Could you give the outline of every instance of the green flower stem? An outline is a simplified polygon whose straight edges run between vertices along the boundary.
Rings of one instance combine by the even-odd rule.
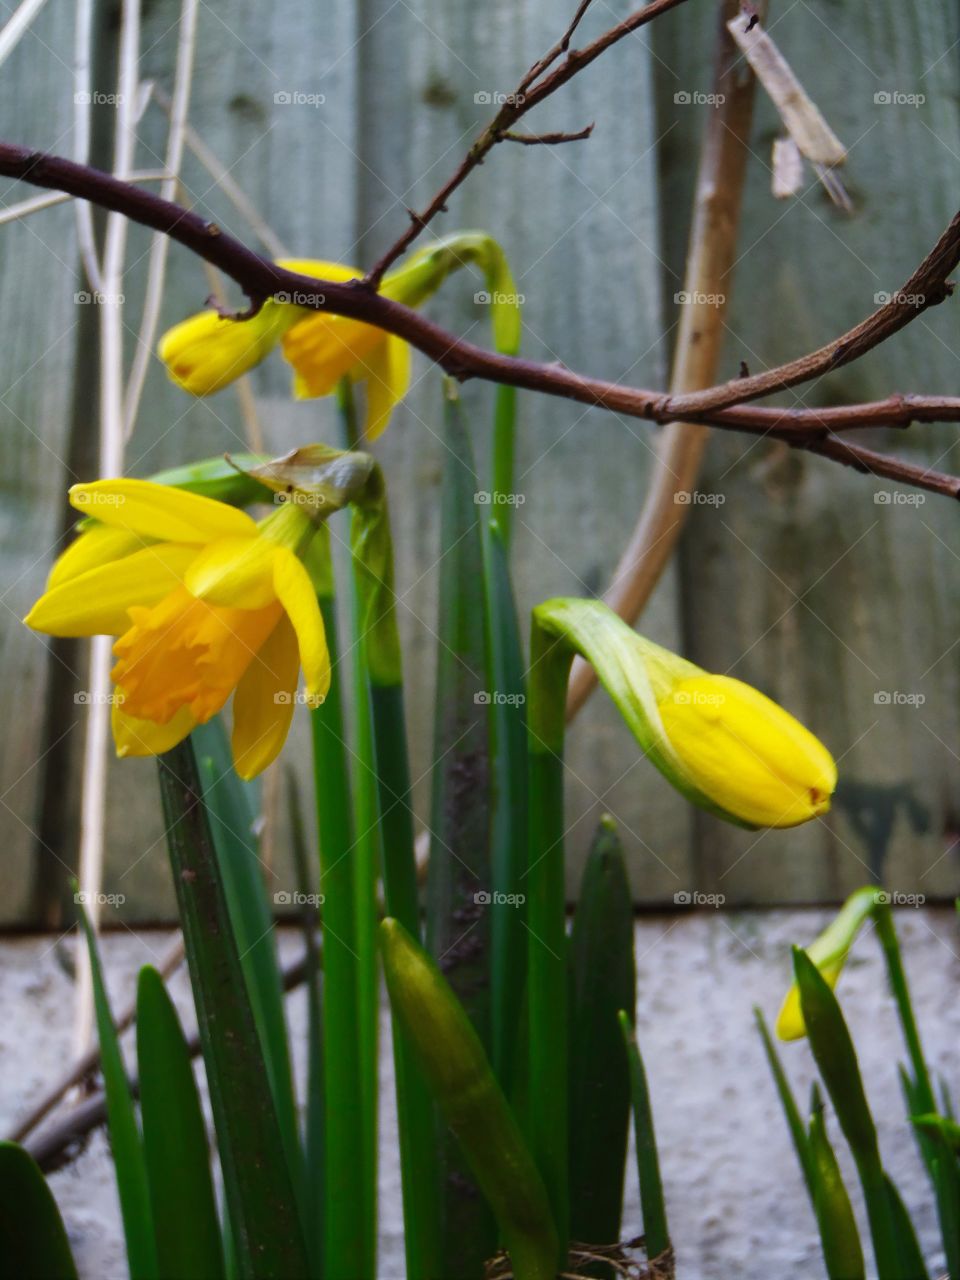
[[[358,619],[364,642],[378,799],[383,888],[388,913],[400,921],[414,937],[420,937],[420,918],[403,695],[401,655],[395,610],[392,545],[386,499],[381,477],[375,472],[363,499],[355,503],[351,539],[356,584]],[[405,1032],[394,1024],[394,1051],[408,1280],[434,1280],[438,1273],[439,1247],[438,1178],[433,1105],[426,1083]]]
[[[565,699],[572,649],[543,632],[534,619],[531,643],[531,664],[528,689],[529,866],[527,876],[529,1072],[528,1129],[534,1155],[547,1189],[564,1259],[568,1243],[568,997],[565,872],[564,864],[563,761]]]
[[[515,505],[511,500],[514,490],[515,430],[516,416],[516,387],[501,385],[496,388],[492,450],[492,493],[491,516],[495,518],[500,530],[505,547],[509,549],[511,538],[511,528]]]
[[[323,1016],[324,1076],[324,1157],[326,1198],[333,1211],[324,1214],[324,1275],[327,1280],[353,1280],[374,1275],[374,1223],[365,1221],[368,1201],[364,1186],[365,1163],[356,1156],[358,1141],[363,1133],[365,1101],[359,1062],[359,1037],[356,1019],[359,983],[355,903],[351,801],[340,691],[335,602],[331,593],[319,598],[334,675],[331,688],[324,702],[311,713],[315,794],[319,839],[324,963]]]
[[[874,908],[874,919],[885,959],[890,987],[896,1003],[906,1045],[914,1073],[914,1082],[921,1111],[932,1112],[937,1110],[935,1099],[926,1064],[914,1015],[905,973],[903,967],[891,910],[889,903],[877,902]]]

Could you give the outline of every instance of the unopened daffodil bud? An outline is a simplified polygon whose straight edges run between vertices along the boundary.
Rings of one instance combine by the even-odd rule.
[[[759,691],[737,679],[707,673],[679,680],[657,703],[665,733],[692,781],[717,805],[755,826],[790,827],[828,811],[837,779],[835,762],[822,743],[790,714]]]
[[[718,816],[748,827],[791,827],[826,812],[836,784],[836,764],[823,744],[780,706],[750,686],[729,677],[713,675],[639,635],[603,602],[574,599],[553,599],[534,609],[533,681],[537,682],[540,655],[547,655],[558,639],[568,659],[576,652],[590,662],[648,758],[692,802]],[[563,723],[558,713],[537,728],[547,747]],[[549,660],[543,668],[545,680],[550,668]]]
[[[806,948],[806,953],[831,989],[835,989],[850,950],[861,927],[874,911],[880,891],[871,885],[857,890],[848,898],[835,918],[810,946]],[[779,1039],[786,1041],[799,1039],[805,1036],[806,1030],[801,1010],[799,992],[795,982],[786,994],[776,1022],[776,1033]]]
[[[223,318],[214,310],[205,311],[173,327],[161,339],[158,352],[172,380],[194,396],[214,394],[261,362],[278,343],[294,371],[293,392],[296,398],[314,398],[332,394],[343,377],[364,385],[366,404],[363,434],[371,442],[385,429],[394,407],[409,390],[412,358],[408,342],[362,321],[314,309],[303,298],[278,291],[251,318]],[[485,275],[495,347],[508,354],[515,354],[520,340],[519,300],[503,250],[491,237],[479,232],[459,232],[418,251],[383,278],[379,291],[385,297],[415,309],[434,293],[452,271],[473,262]],[[280,259],[277,264],[283,269],[321,281],[344,283],[364,276],[359,268],[319,259]]]

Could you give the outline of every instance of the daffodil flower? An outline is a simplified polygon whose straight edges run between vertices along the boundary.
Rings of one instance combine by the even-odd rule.
[[[173,381],[194,396],[207,396],[220,390],[261,362],[278,343],[294,372],[293,393],[298,399],[330,395],[344,376],[365,386],[366,411],[363,435],[368,442],[377,438],[388,424],[393,409],[410,387],[411,351],[408,342],[362,321],[314,310],[295,294],[278,293],[248,319],[230,319],[211,309],[198,314],[169,329],[160,340],[159,355]],[[519,345],[519,300],[503,252],[492,238],[474,231],[457,234],[419,251],[383,279],[379,293],[409,307],[418,307],[437,289],[448,274],[467,262],[477,262],[487,276],[496,348],[514,354]],[[297,274],[339,283],[363,277],[360,268],[314,259],[281,259],[277,265]]]
[[[118,756],[160,755],[219,712],[233,694],[233,754],[237,772],[246,779],[257,775],[279,754],[290,725],[302,666],[308,701],[321,701],[330,686],[330,662],[315,587],[302,560],[316,531],[305,509],[287,503],[259,523],[240,510],[213,499],[149,481],[122,479],[73,486],[68,497],[75,508],[95,520],[54,563],[45,591],[24,620],[33,629],[56,636],[116,635],[112,723]]]
[[[837,916],[805,951],[831,989],[835,989],[851,948],[861,927],[873,912],[878,903],[883,901],[882,891],[870,885],[857,890],[847,899]],[[776,1032],[779,1039],[786,1041],[799,1039],[807,1035],[802,1013],[798,988],[794,982],[787,993],[776,1021]]]
[[[575,651],[591,662],[647,757],[693,803],[724,818],[751,827],[792,827],[828,811],[837,778],[835,763],[824,745],[783,708],[749,685],[730,677],[712,674],[637,634],[604,603],[556,598],[535,608],[533,680],[537,680],[538,655],[545,654],[549,671],[549,649],[560,638],[569,659]],[[547,724],[542,735],[547,740],[560,727]]]

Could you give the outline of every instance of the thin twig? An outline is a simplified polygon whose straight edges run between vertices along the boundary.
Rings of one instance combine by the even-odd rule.
[[[496,115],[474,142],[456,170],[437,192],[422,212],[409,211],[410,226],[379,259],[363,281],[370,289],[376,288],[391,265],[405,252],[437,214],[446,209],[450,197],[520,118],[566,83],[613,45],[685,0],[654,0],[580,50],[569,51],[570,40],[589,5],[589,0],[582,1],[563,39],[528,71],[513,93],[506,95]],[[567,55],[560,64],[548,70],[563,53]]]
[[[160,233],[155,233],[151,242],[141,325],[138,334],[123,406],[124,437],[128,440],[133,431],[152,354],[159,319],[170,239]],[[199,0],[183,0],[181,9],[174,85],[165,159],[166,177],[160,190],[162,197],[171,200],[176,197],[183,155],[193,69]]]
[[[905,286],[879,311],[819,351],[754,377],[744,377],[701,392],[676,396],[588,377],[556,363],[545,364],[490,352],[447,331],[418,312],[364,287],[360,281],[330,282],[286,270],[246,246],[198,214],[92,168],[11,144],[0,143],[0,174],[21,179],[41,187],[63,190],[166,234],[224,272],[243,289],[255,307],[277,292],[309,294],[304,303],[309,309],[359,319],[405,339],[450,374],[463,381],[473,377],[544,393],[659,423],[681,419],[763,435],[777,422],[777,436],[801,447],[808,445],[812,434],[826,435],[838,422],[843,431],[857,425],[879,425],[887,411],[899,413],[898,405],[909,404],[911,420],[934,420],[942,409],[946,420],[956,420],[957,398],[913,396],[868,404],[859,423],[848,406],[808,411],[806,417],[779,409],[750,409],[740,403],[800,382],[855,359],[882,342],[950,293],[947,278],[960,260],[960,215],[956,216]],[[899,302],[922,284],[923,306]]]
[[[539,134],[535,135],[511,132],[507,132],[502,135],[502,140],[509,141],[528,146],[549,145],[554,145],[589,139],[596,125],[592,123],[578,132],[559,132]]]

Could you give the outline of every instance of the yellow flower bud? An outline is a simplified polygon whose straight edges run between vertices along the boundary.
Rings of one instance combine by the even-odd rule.
[[[291,324],[302,318],[303,312],[268,300],[254,317],[247,319],[227,319],[214,310],[204,311],[185,320],[167,331],[159,344],[158,353],[173,381],[189,393],[199,397],[214,394],[261,362]]]
[[[753,826],[790,827],[828,811],[837,779],[836,765],[824,745],[785,710],[749,685],[730,677],[704,674],[679,681],[657,704],[664,730],[691,783],[718,806]]]
[[[840,911],[830,924],[805,951],[831,989],[835,988],[850,950],[860,928],[873,911],[880,891],[871,885],[857,890],[847,899]],[[797,986],[794,982],[787,993],[776,1022],[776,1033],[779,1039],[786,1041],[802,1038],[806,1033]]]

